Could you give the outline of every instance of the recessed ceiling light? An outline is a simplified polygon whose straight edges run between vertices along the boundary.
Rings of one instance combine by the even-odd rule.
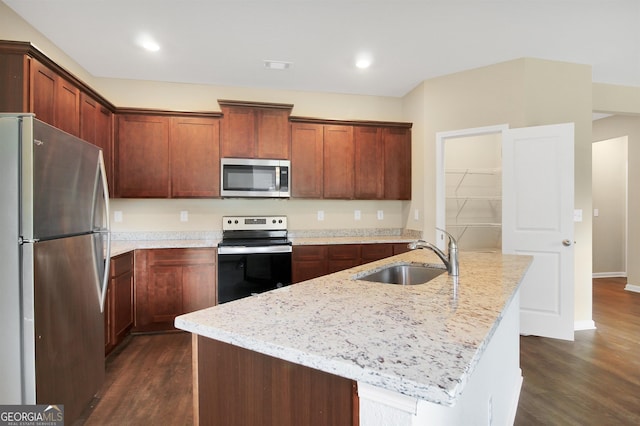
[[[361,69],[365,69],[370,67],[372,63],[372,60],[371,55],[367,54],[361,54],[356,57],[356,61],[355,64],[357,68]]]
[[[160,50],[160,46],[155,42],[150,40],[143,43],[143,48],[144,48],[149,51],[155,52]]]
[[[291,62],[281,61],[269,60],[265,60],[264,62],[264,66],[266,69],[279,70],[285,70],[291,68],[292,64]]]
[[[160,46],[153,38],[148,35],[142,35],[140,36],[139,36],[137,41],[140,46],[146,50],[153,52],[159,51],[160,50]]]

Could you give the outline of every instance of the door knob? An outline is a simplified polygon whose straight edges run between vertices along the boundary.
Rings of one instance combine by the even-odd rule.
[[[562,241],[562,244],[567,247],[572,245],[571,241],[569,239],[566,239]]]

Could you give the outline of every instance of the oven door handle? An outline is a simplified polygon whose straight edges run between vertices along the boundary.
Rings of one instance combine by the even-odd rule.
[[[274,246],[261,246],[257,247],[247,246],[226,246],[218,247],[218,255],[233,254],[246,254],[279,253],[292,253],[292,246],[288,245],[276,245]]]

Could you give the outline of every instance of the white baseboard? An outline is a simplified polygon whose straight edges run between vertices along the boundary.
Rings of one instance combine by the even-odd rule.
[[[628,284],[626,284],[625,289],[626,290],[628,291],[640,293],[640,286],[636,285]]]
[[[621,277],[622,278],[627,277],[627,276],[626,272],[600,272],[598,273],[592,273],[592,278],[617,278]]]
[[[594,321],[592,320],[583,320],[581,321],[575,321],[574,324],[574,331],[591,330],[597,329]]]

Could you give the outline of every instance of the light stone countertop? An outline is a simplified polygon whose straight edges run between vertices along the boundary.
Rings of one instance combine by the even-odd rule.
[[[220,232],[202,232],[186,233],[164,232],[155,232],[151,233],[114,233],[111,248],[112,257],[138,249],[173,248],[199,248],[203,247],[216,248],[222,237]],[[398,235],[357,235],[342,236],[339,231],[320,236],[316,235],[309,237],[304,233],[300,236],[293,236],[289,238],[293,245],[313,245],[387,243],[406,243],[419,239]]]
[[[486,253],[460,252],[460,274],[456,291],[451,277],[445,273],[423,285],[405,286],[381,284],[352,279],[375,269],[399,262],[442,264],[430,250],[416,250],[297,284],[177,317],[175,323],[180,329],[302,365],[449,407],[455,403],[489,342],[531,262],[532,257]]]

